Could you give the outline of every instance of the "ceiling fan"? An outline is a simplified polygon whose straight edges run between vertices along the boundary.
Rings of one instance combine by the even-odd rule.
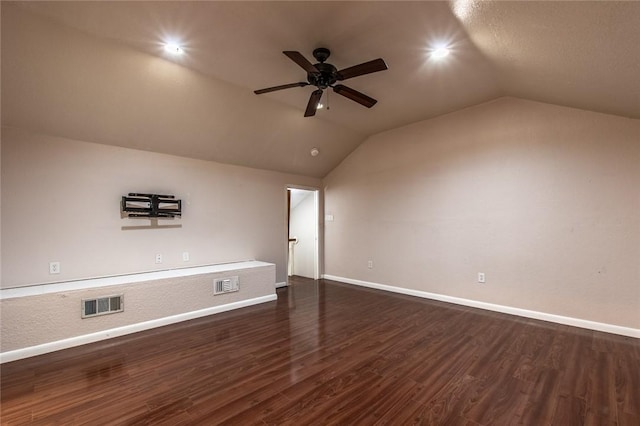
[[[300,82],[271,87],[254,91],[256,95],[296,87],[301,87],[311,85],[316,86],[316,90],[311,95],[304,116],[307,117],[315,115],[324,89],[331,87],[334,92],[369,108],[376,104],[378,101],[349,87],[335,83],[355,77],[388,69],[384,60],[380,58],[357,65],[340,70],[333,65],[325,62],[330,55],[330,49],[320,47],[313,50],[313,56],[319,62],[313,65],[300,53],[296,51],[283,51],[283,53],[307,72],[307,82]]]

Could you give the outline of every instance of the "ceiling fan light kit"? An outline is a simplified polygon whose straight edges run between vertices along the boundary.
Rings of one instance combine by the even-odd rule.
[[[256,95],[296,87],[302,87],[311,85],[317,88],[312,92],[305,111],[304,117],[314,116],[318,108],[324,89],[331,88],[336,93],[369,108],[376,104],[377,100],[342,84],[335,84],[341,81],[355,77],[388,69],[384,60],[380,58],[357,65],[340,70],[333,65],[325,62],[330,55],[330,49],[321,47],[313,50],[313,56],[319,62],[313,65],[298,51],[283,51],[283,53],[307,72],[307,82],[300,82],[271,87],[254,91]]]

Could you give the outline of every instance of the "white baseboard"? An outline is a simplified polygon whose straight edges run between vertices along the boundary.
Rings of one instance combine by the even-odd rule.
[[[280,282],[275,284],[275,287],[278,288],[285,287],[287,286],[287,282],[286,281],[284,282]]]
[[[427,292],[399,287],[392,286],[370,282],[325,274],[324,273],[323,278],[340,282],[386,291],[456,304],[524,317],[572,326],[631,337],[640,338],[640,329],[633,328],[569,317],[501,305]]]
[[[277,300],[277,294],[269,295],[208,308],[143,322],[120,327],[52,342],[1,353],[0,354],[0,364],[34,356],[104,340],[163,326],[206,316],[263,303]]]

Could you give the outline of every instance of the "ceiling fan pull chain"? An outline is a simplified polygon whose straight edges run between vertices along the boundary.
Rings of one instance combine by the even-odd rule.
[[[328,110],[330,109],[329,100],[330,92],[328,89],[326,92],[326,102],[327,106],[326,109]]]

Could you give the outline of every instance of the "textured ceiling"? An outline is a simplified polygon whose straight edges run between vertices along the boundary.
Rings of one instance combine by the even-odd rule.
[[[636,118],[640,118],[640,2],[595,1],[503,2],[476,2],[457,2],[458,5],[471,4],[466,10],[463,6],[457,11],[470,37],[483,54],[494,66],[501,90],[506,94],[551,103]]]
[[[16,88],[3,103],[3,122],[32,127],[64,136],[87,140],[320,177],[327,173],[369,135],[504,96],[514,96],[596,111],[640,118],[640,2],[497,2],[463,1],[445,2],[21,2],[10,7],[3,1],[3,88],[24,79],[16,65],[5,81],[5,42],[18,44],[18,28],[5,22],[5,14],[30,12],[98,38],[96,42],[132,49],[175,62],[200,74],[187,80],[193,92],[212,93],[224,92],[225,103],[232,103],[235,111],[218,111],[227,126],[223,134],[195,112],[187,130],[185,120],[173,126],[187,135],[177,147],[161,126],[147,137],[158,142],[138,142],[131,135],[149,133],[148,129],[137,129],[134,123],[127,123],[128,133],[123,130],[108,137],[98,123],[74,132],[71,124],[46,124],[21,114],[12,104],[20,104],[24,112],[30,108]],[[251,92],[256,89],[305,80],[305,72],[280,52],[297,49],[312,61],[311,50],[321,46],[332,50],[329,61],[340,69],[382,56],[390,70],[351,79],[344,83],[379,100],[371,110],[331,92],[329,110],[320,110],[314,118],[301,118],[312,88],[297,88],[256,96]],[[186,53],[175,59],[162,50],[162,43],[172,39],[182,42]],[[453,51],[445,60],[435,61],[427,54],[436,44],[445,42]],[[186,109],[218,108],[215,99],[200,102],[184,101]],[[308,154],[309,146],[319,146],[322,155],[312,159]],[[69,108],[78,108],[84,101],[79,97],[69,100]],[[256,135],[273,149],[256,149]],[[69,58],[69,67],[87,67],[81,60]],[[139,83],[124,85],[128,91],[142,91]],[[9,45],[9,60],[22,55]],[[25,67],[35,64],[36,58],[23,61]],[[219,140],[223,135],[234,143]],[[114,110],[114,122],[121,120]]]

